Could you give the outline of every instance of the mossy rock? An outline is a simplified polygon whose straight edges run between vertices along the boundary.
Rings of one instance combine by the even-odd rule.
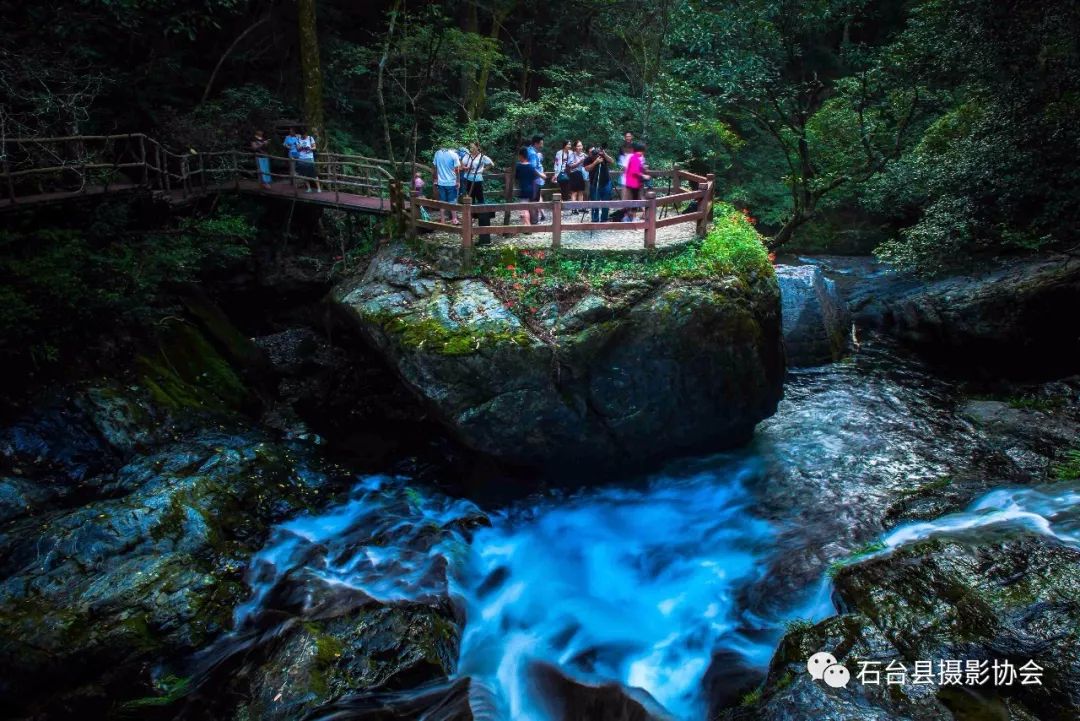
[[[182,320],[168,320],[158,335],[158,351],[137,356],[136,365],[141,384],[148,389],[156,402],[169,410],[203,413],[233,413],[253,408],[256,399],[229,362],[219,353],[196,326]]]
[[[757,422],[774,412],[782,391],[784,360],[780,334],[779,294],[775,278],[756,269],[740,274],[657,277],[606,283],[604,289],[576,297],[560,315],[557,309],[545,324],[512,308],[489,277],[441,273],[401,244],[381,248],[362,280],[345,281],[330,294],[337,309],[359,329],[439,421],[470,448],[511,463],[536,466],[633,463],[697,449],[730,447],[746,441]]]

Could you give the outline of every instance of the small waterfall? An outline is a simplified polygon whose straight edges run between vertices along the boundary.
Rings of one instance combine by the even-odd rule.
[[[1073,545],[1080,545],[1080,491],[1077,487],[1057,484],[1040,487],[1022,487],[997,489],[981,497],[962,512],[950,514],[931,521],[906,524],[889,533],[882,541],[885,547],[883,553],[903,545],[941,534],[962,534],[1002,527],[1022,528]]]
[[[304,611],[310,612],[321,591],[330,590],[338,597],[342,595],[388,603],[399,601],[424,601],[447,596],[446,570],[449,559],[462,556],[466,549],[462,529],[484,517],[473,503],[416,492],[404,485],[406,480],[374,475],[360,481],[347,501],[316,515],[300,516],[277,526],[266,546],[253,557],[247,577],[253,596],[235,610],[235,628],[244,629],[266,607],[272,594],[290,591],[285,586],[298,583],[317,590],[303,598]]]

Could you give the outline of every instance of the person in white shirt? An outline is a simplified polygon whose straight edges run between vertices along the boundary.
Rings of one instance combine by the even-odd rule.
[[[433,174],[438,192],[438,200],[447,203],[456,203],[458,198],[459,172],[462,166],[458,153],[447,145],[436,151],[433,161]],[[453,224],[460,224],[458,213],[441,209],[439,219],[443,220],[448,216]]]
[[[570,140],[564,140],[559,150],[555,153],[554,160],[554,175],[561,192],[563,200],[571,200],[571,195],[569,165],[572,160],[573,156],[572,144]]]
[[[483,183],[485,170],[494,166],[492,159],[482,153],[478,143],[474,142],[470,144],[466,157],[462,162],[462,194],[469,195],[472,199],[474,206],[484,204],[485,200]],[[483,210],[474,207],[474,215],[478,220],[480,226],[489,226],[492,213],[476,212]],[[490,244],[490,233],[479,236],[478,245]]]
[[[304,178],[307,186],[305,192],[310,193],[314,184],[315,192],[321,192],[321,187],[318,177],[315,162],[315,152],[317,148],[316,139],[312,136],[301,133],[297,142],[297,173]]]

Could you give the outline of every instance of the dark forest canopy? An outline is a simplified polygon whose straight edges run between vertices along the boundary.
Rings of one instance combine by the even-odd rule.
[[[322,128],[322,148],[425,161],[438,143],[478,140],[494,158],[507,159],[516,143],[535,132],[613,145],[626,129],[648,140],[652,163],[678,163],[719,174],[721,197],[752,211],[775,244],[834,247],[855,227],[893,261],[930,270],[974,250],[1010,248],[1033,249],[1072,242],[1080,215],[1075,157],[1080,149],[1080,8],[1075,2],[1040,0],[628,0],[419,2],[411,1],[84,0],[46,3],[3,2],[1,133],[5,136],[143,130],[179,148],[237,147],[257,125],[270,130],[279,120],[300,119]]]

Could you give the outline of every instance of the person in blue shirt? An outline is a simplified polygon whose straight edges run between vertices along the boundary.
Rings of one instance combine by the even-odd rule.
[[[288,157],[295,160],[299,157],[298,154],[299,136],[294,128],[290,127],[284,140],[283,145],[286,150]]]
[[[542,179],[542,175],[530,159],[530,150],[533,146],[523,146],[518,152],[518,161],[515,166],[515,176],[518,198],[523,201],[532,201],[537,187],[536,183],[538,179]],[[533,225],[532,211],[522,211],[521,218],[522,225]]]
[[[457,203],[459,179],[458,173],[462,166],[456,151],[445,145],[435,152],[433,163],[433,172],[438,192],[438,200],[447,203]],[[448,215],[452,223],[456,225],[460,223],[458,213],[444,210],[440,214],[440,221]]]
[[[528,147],[528,157],[529,161],[537,171],[537,176],[535,180],[532,195],[529,201],[536,202],[541,201],[541,190],[546,181],[546,175],[543,169],[543,159],[542,150],[544,143],[544,138],[540,134],[532,136],[531,143]],[[545,219],[542,209],[539,214],[539,222]]]

